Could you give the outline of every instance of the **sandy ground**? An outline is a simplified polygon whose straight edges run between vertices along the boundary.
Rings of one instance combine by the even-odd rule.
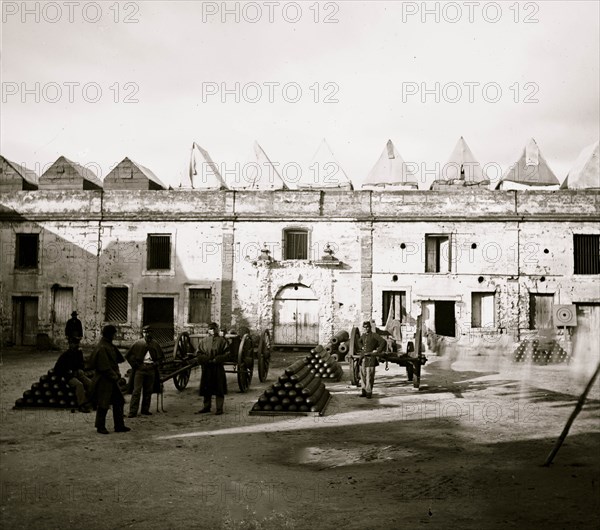
[[[327,385],[333,396],[324,416],[248,416],[248,412],[266,386],[274,382],[283,369],[303,354],[276,352],[267,383],[260,384],[256,375],[247,394],[238,393],[234,374],[228,376],[229,391],[224,416],[192,414],[201,407],[197,393],[200,371],[195,371],[186,390],[178,393],[171,381],[165,384],[164,413],[128,420],[132,433],[98,436],[93,426],[94,415],[60,410],[13,409],[14,401],[53,365],[59,352],[3,351],[1,370],[1,522],[3,528],[118,528],[295,529],[494,528],[600,528],[600,392],[598,382],[551,467],[542,467],[586,383],[586,375],[567,366],[527,366],[492,357],[432,358],[425,367],[420,390],[407,383],[404,368],[379,366],[373,400],[361,399],[345,377],[342,382]]]

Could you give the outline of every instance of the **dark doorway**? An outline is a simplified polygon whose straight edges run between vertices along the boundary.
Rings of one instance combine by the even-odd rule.
[[[454,337],[456,333],[455,310],[455,301],[435,301],[435,332],[439,335]]]
[[[151,325],[154,329],[154,336],[160,342],[170,342],[174,340],[174,298],[160,297],[155,298],[149,297],[143,297],[143,307],[142,326]]]
[[[13,341],[18,346],[22,345],[27,346],[36,344],[38,328],[38,297],[13,297]]]

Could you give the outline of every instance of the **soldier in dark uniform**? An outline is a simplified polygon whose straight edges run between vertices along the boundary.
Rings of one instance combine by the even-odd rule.
[[[361,397],[371,398],[375,374],[375,368],[379,364],[377,356],[383,352],[387,344],[385,340],[378,334],[372,331],[371,322],[365,321],[362,326],[363,332],[359,339],[360,351],[360,359]]]
[[[229,345],[227,341],[219,335],[219,325],[213,322],[209,325],[208,336],[202,340],[199,346],[199,361],[202,366],[202,372],[199,393],[203,398],[203,408],[196,413],[208,413],[211,409],[211,400],[213,395],[216,396],[216,415],[223,414],[224,397],[227,392],[227,385],[224,364],[229,358]]]
[[[127,432],[131,430],[124,423],[124,400],[122,392],[119,386],[120,374],[118,364],[125,361],[118,349],[112,343],[117,330],[114,325],[106,325],[102,330],[102,336],[91,356],[91,365],[97,373],[94,378],[92,395],[97,407],[95,426],[99,434],[108,434],[105,424],[108,409],[112,404],[114,427],[115,432]]]
[[[77,312],[73,311],[71,315],[71,319],[68,320],[65,327],[65,334],[68,339],[76,338],[80,340],[83,338],[83,329],[81,321],[77,317]]]

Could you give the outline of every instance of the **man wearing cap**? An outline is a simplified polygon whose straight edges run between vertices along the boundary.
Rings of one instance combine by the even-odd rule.
[[[362,326],[363,332],[359,339],[360,353],[360,357],[359,361],[360,365],[361,389],[361,397],[371,398],[375,374],[375,368],[379,365],[377,356],[383,352],[387,344],[383,337],[373,332],[371,322],[365,321]]]
[[[67,321],[65,329],[65,334],[68,340],[74,338],[78,338],[80,341],[83,337],[83,329],[81,321],[77,317],[77,312],[74,310],[71,314],[71,318]]]
[[[69,349],[60,355],[54,367],[54,374],[65,379],[70,387],[74,388],[80,412],[87,413],[91,411],[91,407],[88,401],[87,392],[91,385],[91,380],[84,374],[84,362],[83,353],[79,346],[81,340],[76,337],[69,338]]]
[[[158,369],[158,365],[164,358],[164,354],[162,349],[158,342],[153,338],[152,330],[150,326],[144,326],[142,330],[143,337],[134,343],[126,354],[126,358],[132,368],[132,372],[129,382],[129,386],[132,392],[128,417],[133,418],[137,416],[140,402],[140,396],[143,390],[141,409],[141,415],[151,415],[150,408],[152,393],[160,393],[160,378]]]
[[[210,413],[212,396],[216,395],[216,415],[223,414],[224,397],[227,392],[227,385],[224,364],[229,358],[229,345],[225,338],[221,337],[219,333],[219,325],[213,322],[209,325],[208,332],[209,335],[202,340],[199,345],[199,361],[202,365],[202,372],[199,393],[203,398],[203,408],[196,413]]]
[[[97,406],[95,426],[99,434],[109,434],[105,424],[108,409],[112,404],[114,427],[115,432],[127,432],[132,430],[124,425],[124,398],[118,382],[121,378],[118,364],[124,362],[124,358],[112,342],[118,330],[112,325],[106,325],[102,330],[102,336],[91,356],[90,364],[95,369],[96,373],[92,384],[93,388],[92,394]]]

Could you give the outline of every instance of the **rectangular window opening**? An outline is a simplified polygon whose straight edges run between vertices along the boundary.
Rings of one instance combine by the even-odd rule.
[[[487,292],[472,292],[471,328],[495,328],[495,294]]]
[[[106,287],[105,322],[113,322],[124,323],[128,321],[128,287]]]
[[[389,318],[403,322],[406,314],[406,291],[382,291],[382,324],[385,325]]]
[[[308,260],[308,232],[305,230],[285,230],[285,259],[292,260]]]
[[[39,236],[38,234],[16,234],[15,268],[20,269],[38,269],[38,258]]]
[[[425,262],[425,272],[436,273],[443,273],[451,271],[451,260],[450,235],[425,235],[425,247],[426,251]]]
[[[147,244],[147,270],[169,270],[171,267],[171,235],[164,235],[154,234],[152,235],[148,235]]]
[[[588,234],[574,234],[574,274],[600,274],[600,235]]]
[[[189,290],[189,310],[188,323],[201,324],[206,324],[211,322],[211,289],[201,289],[195,288]]]

